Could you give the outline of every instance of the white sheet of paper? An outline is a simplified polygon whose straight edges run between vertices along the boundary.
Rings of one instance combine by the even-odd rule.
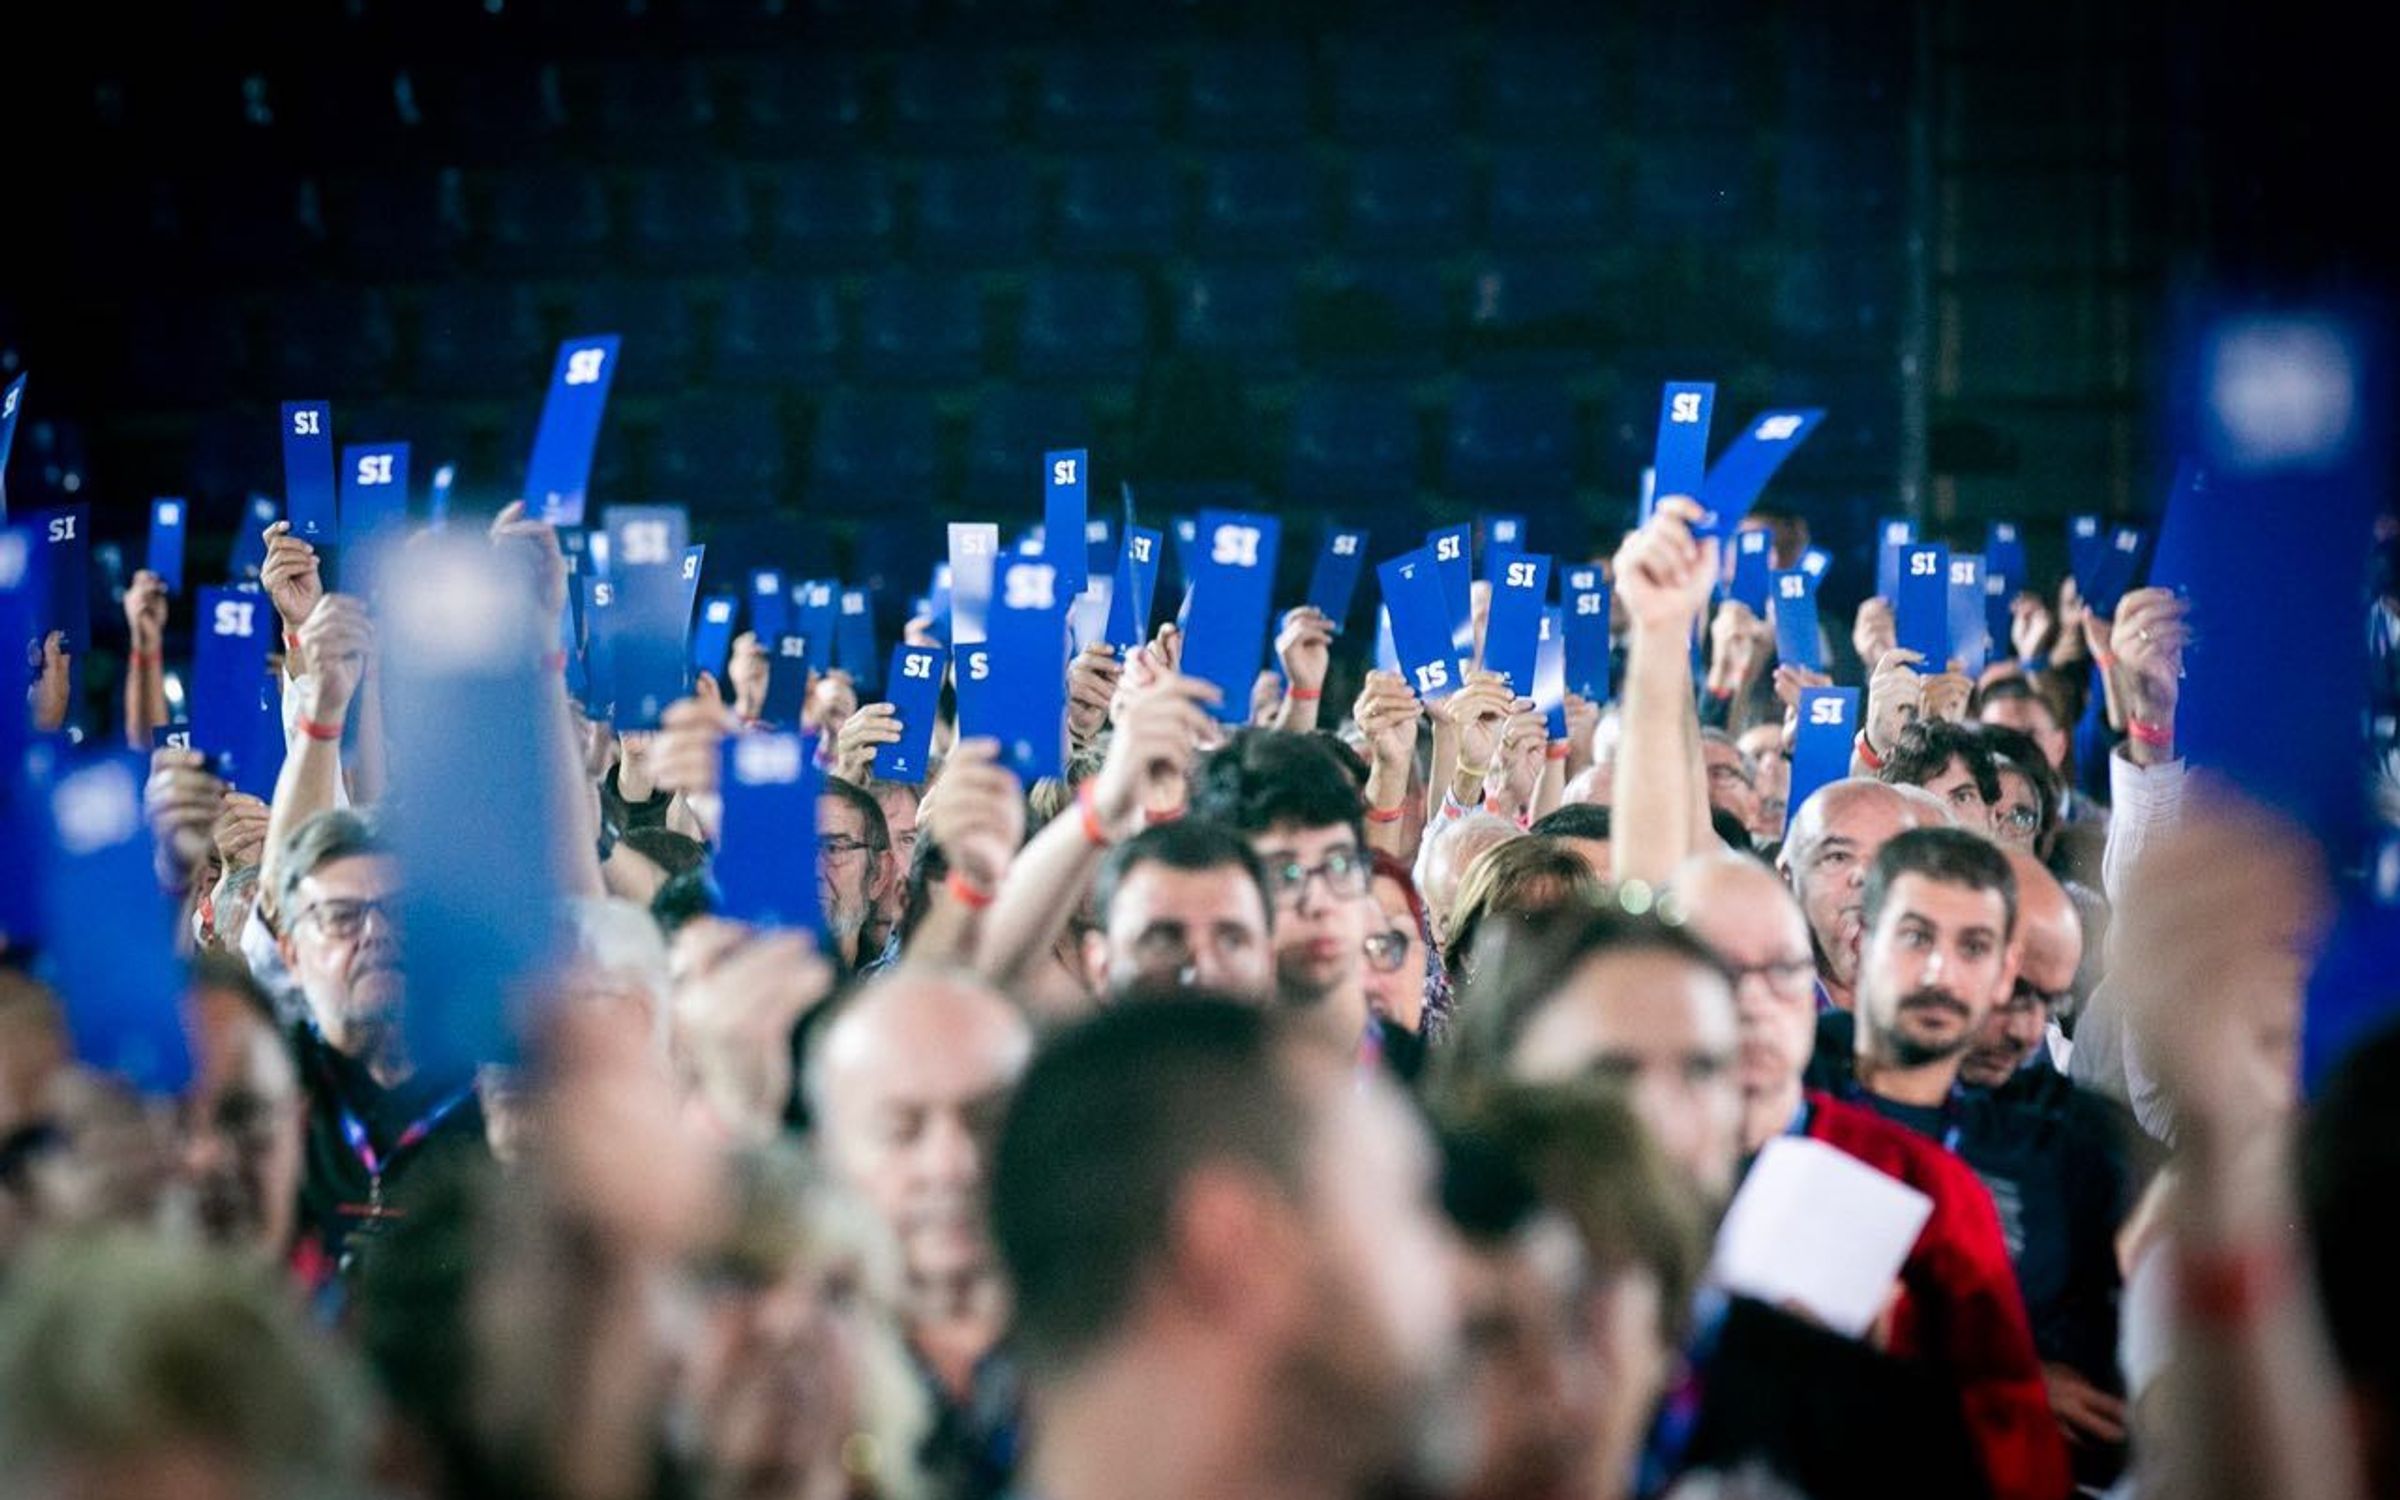
[[[1900,1268],[1932,1211],[1930,1197],[1821,1141],[1788,1135],[1770,1142],[1757,1158],[1723,1221],[1712,1259],[1711,1279],[1728,1291],[1781,1307],[1796,1305],[1812,1318],[1849,1337],[1862,1337],[1882,1310]]]

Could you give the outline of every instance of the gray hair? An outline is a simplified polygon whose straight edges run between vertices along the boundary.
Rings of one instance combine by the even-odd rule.
[[[280,924],[289,920],[300,883],[320,868],[344,858],[388,855],[391,848],[375,825],[359,813],[346,809],[330,809],[311,816],[287,836],[278,855],[274,910]]]

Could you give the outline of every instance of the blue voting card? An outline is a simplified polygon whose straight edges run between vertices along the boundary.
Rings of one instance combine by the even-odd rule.
[[[1811,546],[1802,555],[1799,565],[1800,570],[1806,572],[1811,578],[1820,582],[1829,570],[1832,562],[1832,554],[1820,547]]]
[[[1912,544],[1901,551],[1901,574],[1894,603],[1897,647],[1922,653],[1921,672],[1934,673],[1944,672],[1951,653],[1947,547],[1937,544]]]
[[[1024,530],[1006,550],[1014,552],[1020,558],[1044,558],[1046,554],[1046,540],[1044,527],[1037,525]]]
[[[1769,480],[1820,424],[1824,413],[1820,408],[1767,411],[1754,419],[1710,468],[1698,499],[1704,515],[1694,533],[1702,535],[1722,535],[1737,527]]]
[[[532,1034],[541,981],[558,958],[564,872],[552,767],[561,751],[563,704],[540,659],[553,625],[526,584],[522,567],[475,536],[452,534],[412,545],[408,567],[387,573],[380,613],[392,805],[408,810],[393,822],[392,839],[401,873],[400,908],[406,967],[405,1034],[420,1072],[435,1081],[465,1081],[480,1063],[515,1061],[519,1040]]]
[[[1530,533],[1526,517],[1520,514],[1501,513],[1480,516],[1477,521],[1477,541],[1483,577],[1488,580],[1496,578],[1498,565],[1509,555],[1526,550],[1530,545]]]
[[[1801,689],[1797,717],[1798,721],[1788,789],[1787,823],[1809,797],[1823,786],[1848,777],[1857,725],[1861,690],[1854,688],[1809,687]]]
[[[154,726],[152,732],[152,749],[190,750],[194,748],[192,731],[188,723]]]
[[[1088,457],[1084,449],[1050,451],[1044,454],[1044,540],[1057,539],[1057,546],[1046,548],[1046,559],[1058,569],[1058,587],[1061,599],[1071,600],[1082,593],[1088,581],[1089,565],[1088,540],[1083,550],[1072,545],[1071,540],[1086,534],[1088,479]]]
[[[807,637],[788,628],[770,640],[762,640],[760,644],[769,654],[769,679],[761,715],[763,722],[778,726],[796,726],[800,723],[813,666],[809,658]]]
[[[1975,554],[1953,553],[1949,560],[1949,654],[1968,676],[1979,676],[1987,663],[1991,639],[1986,611],[1985,578],[1986,558]]]
[[[244,790],[255,790],[261,700],[276,693],[270,660],[278,632],[278,620],[268,596],[253,587],[202,587],[193,621],[194,651],[190,689],[190,724],[192,743]],[[278,754],[266,779],[269,790],[282,758]],[[276,745],[281,748],[280,718],[278,713]]]
[[[330,407],[327,402],[283,402],[281,410],[285,495],[284,514],[291,524],[292,534],[321,548],[335,544],[339,538],[334,448]]]
[[[2377,513],[2389,503],[2393,369],[2387,332],[2375,317],[2304,307],[2207,312],[2195,319],[2174,373],[2182,397],[2167,406],[2182,417],[2171,447],[2205,472],[2205,481],[2173,496],[2156,580],[2188,598],[2190,631],[2176,725],[2178,750],[2189,761],[2297,820],[2320,840],[2337,870],[2358,857],[2367,819],[2359,768],[2369,660],[2359,604]],[[2272,549],[2262,544],[2262,527],[2274,527]]]
[[[1771,565],[1771,533],[1759,528],[1737,530],[1733,538],[1732,574],[1727,594],[1731,599],[1741,603],[1763,618],[1769,594]]]
[[[1105,637],[1108,644],[1126,651],[1146,642],[1152,612],[1162,538],[1158,532],[1138,527],[1128,528],[1118,561]]]
[[[575,593],[580,598],[583,700],[590,718],[613,721],[615,710],[615,687],[613,656],[615,635],[612,620],[618,599],[615,581],[584,574],[575,578]]]
[[[1647,525],[1654,513],[1658,494],[1656,487],[1656,473],[1654,465],[1645,465],[1640,471],[1638,483],[1636,526]]]
[[[145,568],[160,578],[169,592],[178,595],[183,592],[185,547],[189,529],[189,503],[181,497],[161,497],[152,501],[145,561]]]
[[[1803,570],[1796,569],[1772,573],[1773,604],[1778,662],[1815,672],[1823,670],[1823,653],[1817,597],[1817,583]]]
[[[2160,520],[2150,570],[2151,583],[2188,597],[2188,584],[2193,571],[2193,550],[2204,540],[2199,522],[2207,507],[2207,475],[2199,465],[2188,459],[2180,460],[2172,487]]]
[[[757,638],[761,646],[771,650],[775,639],[789,630],[790,612],[782,574],[774,570],[756,570],[751,575],[751,593],[748,628]]]
[[[2027,560],[2020,528],[2014,521],[1995,520],[1988,523],[1984,552],[1986,577],[1998,576],[2008,581],[2012,587],[2022,587],[2028,578]]]
[[[347,444],[342,447],[339,512],[344,545],[361,544],[382,529],[405,520],[408,502],[409,472],[409,445],[405,443]]]
[[[89,576],[90,572],[89,525],[87,507],[74,506],[30,513],[25,519],[31,542],[28,583],[32,606],[34,663],[38,671],[41,643],[54,631],[62,635],[62,649],[78,658],[73,667],[78,679],[81,674],[81,657],[90,644]]]
[[[863,701],[880,689],[878,656],[871,596],[865,589],[845,588],[839,591],[839,614],[834,650],[834,665],[850,676]]]
[[[2099,564],[2105,528],[2099,515],[2086,513],[2070,516],[2067,525],[2067,543],[2070,575],[2077,580],[2079,590],[2095,575]]]
[[[1352,609],[1365,560],[1368,532],[1355,529],[1332,529],[1327,532],[1313,568],[1304,602],[1329,618],[1337,634],[1344,628]]]
[[[1435,558],[1430,546],[1385,561],[1377,568],[1396,664],[1419,697],[1431,703],[1445,699],[1461,686],[1456,672],[1448,615]]]
[[[1983,583],[1985,640],[1987,659],[1994,648],[2013,656],[2013,602],[2015,587],[2010,579],[1991,571],[1987,555]]]
[[[2119,526],[2109,529],[2097,554],[2089,584],[2084,590],[2084,599],[2091,612],[2100,619],[2113,619],[2124,595],[2131,589],[2138,575],[2147,539],[2144,529],[2137,526]]]
[[[0,519],[6,516],[5,470],[22,410],[28,375],[22,373],[0,393]]]
[[[1425,539],[1440,585],[1446,620],[1452,644],[1453,681],[1461,681],[1474,659],[1472,609],[1473,562],[1469,554],[1472,536],[1472,526],[1464,524],[1429,531]]]
[[[949,556],[951,572],[951,639],[954,644],[974,644],[985,640],[987,616],[991,606],[994,561],[1000,550],[996,523],[951,523],[948,528]]]
[[[1531,696],[1544,610],[1550,595],[1551,558],[1537,554],[1520,554],[1503,560],[1500,576],[1494,581],[1485,631],[1483,669],[1501,674],[1517,696]]]
[[[1538,635],[1536,661],[1531,695],[1537,708],[1545,717],[1547,735],[1553,742],[1565,739],[1568,731],[1565,713],[1565,630],[1563,610],[1557,606],[1548,606],[1543,609]]]
[[[1877,524],[1877,579],[1876,596],[1888,600],[1895,599],[1898,585],[1900,550],[1916,541],[1914,523],[1906,519],[1886,517]]]
[[[808,641],[808,658],[815,670],[821,672],[834,666],[839,620],[839,584],[834,580],[814,579],[801,582],[793,587],[792,598],[797,615],[797,628]]]
[[[712,867],[721,895],[721,916],[769,928],[794,928],[821,934],[817,808],[823,777],[816,767],[812,740],[788,731],[753,731],[727,737],[721,749],[722,832]]]
[[[984,722],[1001,745],[1001,759],[1027,783],[1047,775],[1066,775],[1066,595],[1061,594],[1061,574],[1052,560],[1003,551],[994,569],[997,585],[991,598],[991,675]]]
[[[991,649],[986,643],[954,648],[952,655],[958,735],[961,739],[994,737],[997,727],[991,722],[992,676]]]
[[[1667,382],[1663,388],[1657,436],[1648,484],[1649,508],[1654,509],[1656,496],[1680,495],[1700,500],[1708,474],[1707,453],[1715,390],[1714,382]]]
[[[946,662],[940,649],[902,644],[894,648],[890,660],[885,700],[892,704],[902,734],[899,740],[877,747],[871,773],[880,780],[920,785],[929,773],[931,741],[938,717],[940,692]]]
[[[1111,574],[1116,558],[1117,527],[1110,517],[1103,515],[1088,515],[1084,526],[1087,579],[1103,577]]]
[[[1173,516],[1171,520],[1172,548],[1180,582],[1188,592],[1193,576],[1192,549],[1197,537],[1199,522],[1193,516]]]
[[[689,544],[684,550],[681,562],[681,578],[683,582],[687,610],[697,598],[700,589],[705,559],[706,547],[702,544]]]
[[[1069,603],[1066,611],[1070,657],[1095,644],[1104,644],[1114,593],[1114,579],[1105,573],[1091,578],[1084,591]]]
[[[706,671],[722,682],[725,676],[738,606],[737,598],[727,594],[708,595],[700,602],[697,621],[693,632],[691,661],[695,671]]]
[[[670,569],[670,575],[680,581],[680,566],[688,545],[689,520],[681,506],[609,506],[602,515],[604,531],[589,538],[597,560],[605,548],[606,566],[600,570],[604,577],[622,578],[628,568],[652,566]]]
[[[1271,516],[1224,510],[1202,511],[1191,553],[1192,591],[1189,602],[1189,626],[1182,650],[1181,673],[1217,684],[1223,695],[1215,713],[1221,721],[1237,725],[1247,721],[1251,688],[1265,656],[1281,523]]]
[[[1566,629],[1565,660],[1569,690],[1594,703],[1606,704],[1612,696],[1611,627],[1611,601],[1609,583],[1597,566],[1572,567],[1563,571],[1560,594]]]
[[[609,662],[615,722],[620,729],[654,729],[664,708],[687,690],[691,593],[683,575],[688,545],[688,518],[679,506],[611,506],[604,512],[614,600],[603,621],[609,634]]]
[[[109,752],[61,772],[44,791],[48,828],[43,875],[32,882],[43,890],[45,913],[41,958],[44,974],[62,1001],[78,1058],[99,1070],[122,1075],[146,1095],[177,1094],[191,1074],[178,1003],[183,975],[172,946],[175,911],[158,886],[141,798],[147,767],[136,753]]]
[[[578,536],[589,568],[594,577],[608,578],[611,573],[613,541],[605,531],[582,533],[570,531],[563,534]]]
[[[442,463],[434,468],[429,481],[427,515],[429,529],[439,531],[446,527],[450,499],[454,487],[456,471],[454,464]]]
[[[253,492],[246,499],[242,519],[236,528],[229,564],[229,576],[237,581],[247,578],[255,579],[263,565],[266,553],[265,529],[280,518],[280,508],[274,498]]]
[[[587,490],[592,460],[619,352],[619,336],[609,334],[566,340],[559,347],[526,471],[525,496],[529,510],[541,519],[563,527],[583,525]]]

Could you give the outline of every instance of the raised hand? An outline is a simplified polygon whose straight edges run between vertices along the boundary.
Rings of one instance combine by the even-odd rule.
[[[1331,620],[1314,608],[1303,606],[1286,613],[1275,642],[1276,656],[1292,689],[1303,692],[1322,691],[1327,671],[1334,630]]]
[[[2012,600],[2010,638],[2012,648],[2020,661],[2035,661],[2045,658],[2056,628],[2056,619],[2047,603],[2038,594],[2022,591]]]
[[[281,620],[286,634],[294,633],[312,612],[323,593],[319,561],[312,545],[291,533],[290,522],[278,520],[264,529],[267,553],[261,567],[260,581]]]
[[[1960,672],[1944,672],[1923,678],[1921,703],[1922,713],[1925,718],[1965,723],[1967,706],[1974,690],[1974,680]]]
[[[1096,741],[1107,722],[1111,702],[1124,669],[1109,646],[1095,641],[1076,654],[1068,668],[1068,729],[1075,748],[1087,748]]]
[[[1614,557],[1615,592],[1635,629],[1688,632],[1705,608],[1718,576],[1718,544],[1715,538],[1694,539],[1689,528],[1702,515],[1697,505],[1682,496],[1661,499],[1650,521],[1627,537]]]
[[[2142,727],[2129,749],[2156,753],[2158,759],[2171,758],[2174,721],[2179,700],[2183,651],[2190,641],[2189,604],[2167,589],[2145,588],[2129,592],[2121,603],[2114,626],[2117,666],[2115,675],[2128,719]],[[2155,743],[2163,732],[2166,744]]]
[[[1117,723],[1105,760],[1093,784],[1093,808],[1106,827],[1125,828],[1139,811],[1182,804],[1188,770],[1202,747],[1216,742],[1219,728],[1209,710],[1223,696],[1215,684],[1170,673],[1133,701]]]
[[[889,703],[872,703],[864,705],[846,717],[836,735],[834,754],[834,775],[861,786],[871,775],[875,755],[880,746],[897,743],[905,732],[895,706]]]
[[[661,724],[649,754],[651,778],[659,788],[679,794],[711,838],[715,836],[722,810],[719,787],[721,746],[725,735],[740,731],[740,721],[721,705],[688,698],[670,704],[661,715]]]
[[[1386,671],[1368,672],[1352,714],[1366,738],[1374,770],[1396,773],[1404,782],[1414,757],[1419,724],[1426,710],[1400,673]]]
[[[1920,653],[1898,648],[1887,650],[1877,663],[1869,682],[1865,730],[1868,746],[1878,757],[1890,754],[1901,732],[1924,713],[1924,680],[1914,668],[1924,661]]]
[[[1896,618],[1892,602],[1877,596],[1871,596],[1861,603],[1854,617],[1851,641],[1859,660],[1867,665],[1875,663],[1896,646]]]
[[[1772,629],[1741,600],[1729,600],[1717,610],[1710,624],[1711,652],[1706,684],[1710,692],[1724,698],[1741,692],[1753,682],[1772,655]]]
[[[1479,783],[1490,774],[1503,741],[1508,721],[1520,701],[1512,695],[1505,680],[1497,673],[1469,670],[1464,685],[1436,709],[1456,729],[1458,762],[1454,792],[1464,787],[1467,793],[1457,800],[1468,801],[1476,789],[1469,782]]]
[[[51,630],[41,643],[40,668],[32,699],[33,720],[36,730],[53,733],[64,726],[71,703],[71,678],[72,654],[64,649],[64,632]]]
[[[137,654],[155,656],[162,650],[164,633],[169,613],[169,598],[164,582],[157,574],[145,569],[136,572],[126,592],[124,606],[131,650]]]
[[[678,1050],[692,1071],[697,1094],[736,1138],[763,1142],[776,1134],[792,1083],[790,1034],[799,1019],[831,993],[837,976],[805,932],[760,933],[727,920],[704,917],[687,924],[676,936],[677,975],[670,1003]]]
[[[567,605],[569,578],[567,563],[552,524],[526,518],[524,501],[512,501],[494,516],[488,534],[495,545],[516,550],[530,571],[545,618],[557,618]]]
[[[923,835],[943,851],[955,873],[981,891],[995,891],[1025,837],[1025,807],[1021,783],[1013,771],[999,763],[999,742],[986,737],[958,741],[944,763],[942,774],[918,811]]]
[[[299,628],[299,635],[309,671],[307,700],[302,705],[304,717],[317,723],[339,725],[347,713],[358,688],[366,676],[374,646],[374,627],[363,602],[351,596],[325,593]]]
[[[224,793],[215,819],[210,828],[210,838],[222,866],[227,869],[238,869],[259,864],[262,860],[271,810],[266,802],[253,795],[229,790]]]
[[[835,668],[817,677],[811,686],[802,714],[802,727],[819,734],[836,733],[858,706],[857,690],[849,673]]]
[[[214,846],[212,827],[223,809],[227,790],[225,783],[207,769],[205,757],[198,751],[164,748],[152,751],[150,773],[144,788],[144,811],[156,844],[162,884],[178,885],[207,858]]]

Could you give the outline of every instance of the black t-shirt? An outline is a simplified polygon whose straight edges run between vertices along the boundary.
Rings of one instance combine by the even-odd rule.
[[[389,1090],[377,1085],[364,1066],[329,1046],[310,1024],[295,1029],[294,1042],[307,1102],[307,1124],[301,1192],[300,1233],[316,1240],[330,1262],[338,1265],[353,1236],[374,1232],[386,1219],[394,1186],[430,1156],[455,1150],[485,1152],[485,1119],[471,1081],[441,1080],[418,1075]]]

